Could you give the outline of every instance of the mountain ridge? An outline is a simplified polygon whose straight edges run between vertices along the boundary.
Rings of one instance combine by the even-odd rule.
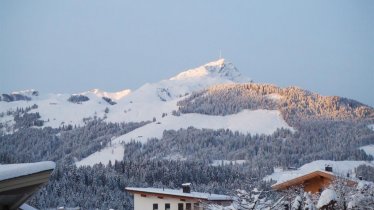
[[[363,116],[367,112],[372,113],[372,108],[356,101],[336,96],[322,96],[297,87],[280,88],[271,84],[258,84],[241,74],[233,64],[224,59],[220,59],[195,68],[185,70],[173,77],[154,83],[147,83],[134,90],[126,89],[116,92],[108,92],[98,89],[94,89],[76,94],[54,94],[44,95],[35,90],[18,91],[11,94],[2,94],[0,100],[0,113],[15,112],[16,108],[27,108],[34,104],[37,105],[30,112],[39,114],[44,122],[44,127],[49,126],[56,128],[65,125],[84,125],[85,121],[96,118],[103,119],[108,122],[134,122],[151,121],[173,113],[178,110],[183,113],[191,112],[205,114],[211,114],[203,111],[188,111],[189,108],[183,105],[189,98],[193,97],[197,100],[204,99],[203,94],[211,94],[215,91],[220,95],[227,98],[230,93],[236,93],[223,101],[214,99],[204,102],[204,106],[215,110],[213,114],[222,115],[217,106],[221,106],[226,112],[235,108],[237,113],[243,109],[250,109],[254,110],[257,108],[273,110],[280,110],[286,120],[291,116],[293,112],[306,114],[311,111],[308,107],[315,106],[320,106],[318,100],[332,112],[342,104],[344,109],[353,109],[348,105],[359,106],[355,108],[357,116]],[[15,123],[11,116],[0,118],[3,127],[12,127]],[[254,89],[243,93],[233,87],[247,86]],[[282,102],[286,99],[290,107],[287,112],[281,109]],[[325,108],[321,107],[322,113],[313,113],[320,116],[326,113]],[[238,102],[239,97],[246,97]],[[343,118],[337,113],[335,117]],[[262,106],[254,105],[261,102]],[[304,105],[297,104],[302,102]],[[207,103],[212,101],[216,103]]]

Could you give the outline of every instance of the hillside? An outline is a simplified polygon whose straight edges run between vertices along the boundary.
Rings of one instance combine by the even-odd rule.
[[[192,182],[198,191],[217,193],[231,193],[238,188],[245,189],[254,185],[265,188],[271,185],[261,179],[273,173],[275,167],[299,167],[315,160],[353,161],[357,166],[364,162],[373,161],[371,149],[374,144],[374,109],[357,101],[336,96],[323,96],[300,88],[292,87],[281,88],[271,84],[258,84],[240,74],[233,64],[221,59],[202,66],[184,71],[170,78],[154,83],[145,84],[137,89],[133,90],[126,89],[112,93],[97,89],[73,94],[47,94],[32,90],[1,94],[0,103],[0,163],[31,162],[45,160],[57,161],[57,170],[48,186],[39,193],[30,203],[41,209],[59,206],[80,206],[86,209],[131,209],[131,198],[124,190],[124,186],[143,187],[166,187],[175,188],[184,182]],[[365,166],[361,166],[361,173],[366,170]]]
[[[366,120],[374,119],[374,109],[357,101],[337,96],[323,96],[296,87],[280,88],[274,85],[249,83],[251,84],[239,84],[217,85],[195,93],[185,99],[178,102],[179,110],[182,113],[198,113],[212,115],[225,115],[239,112],[244,109],[248,109],[252,110],[261,109],[279,110],[282,114],[283,118],[291,125],[297,125],[299,121],[322,120],[332,120],[336,121],[343,120]]]

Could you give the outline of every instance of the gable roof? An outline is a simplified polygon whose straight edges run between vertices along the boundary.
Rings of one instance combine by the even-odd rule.
[[[215,194],[196,192],[185,193],[181,190],[170,189],[150,188],[137,188],[127,187],[125,188],[128,192],[132,193],[136,193],[140,194],[145,193],[159,195],[180,197],[197,199],[211,201],[233,201],[232,197],[225,195]]]
[[[317,170],[310,172],[290,179],[279,182],[273,185],[272,186],[273,189],[278,189],[276,190],[284,189],[290,186],[299,185],[303,183],[305,181],[319,176],[324,177],[331,180],[335,178],[335,176],[333,173],[325,171],[320,170]]]

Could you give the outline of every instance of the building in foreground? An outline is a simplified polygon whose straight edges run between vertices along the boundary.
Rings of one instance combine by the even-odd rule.
[[[0,210],[4,210],[29,209],[33,209],[24,203],[36,192],[45,184],[48,182],[49,178],[55,167],[55,162],[46,161],[46,162],[31,163],[15,164],[10,164],[0,165]]]
[[[191,191],[190,183],[182,184],[182,189],[178,190],[173,189],[153,188],[137,188],[127,187],[126,190],[130,193],[134,195],[134,210],[202,210],[205,208],[203,206],[207,204],[217,204],[227,206],[231,204],[233,200],[230,196],[224,195],[206,193],[196,192]]]

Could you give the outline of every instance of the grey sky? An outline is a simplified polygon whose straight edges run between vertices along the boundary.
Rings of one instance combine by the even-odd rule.
[[[192,0],[188,1],[98,1],[94,0],[36,1],[8,1],[2,0],[0,6],[0,92],[4,92],[32,88],[45,92],[80,92],[94,88],[113,91],[129,88],[134,89],[147,82],[155,82],[172,76],[185,69],[197,66],[218,58],[220,48],[224,57],[235,64],[242,73],[257,82],[273,83],[282,86],[294,85],[326,95],[338,95],[355,99],[374,107],[374,1],[247,1]]]

